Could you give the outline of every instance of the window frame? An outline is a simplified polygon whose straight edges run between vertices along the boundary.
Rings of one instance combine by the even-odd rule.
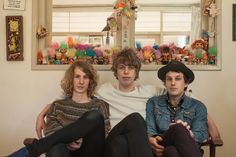
[[[37,62],[37,53],[39,49],[40,48],[44,48],[49,47],[48,43],[48,41],[52,40],[50,36],[45,39],[46,40],[39,39],[38,40],[36,36],[37,28],[40,25],[46,26],[49,32],[53,32],[51,30],[52,21],[51,23],[52,11],[51,0],[36,0],[32,1],[32,48],[31,65],[31,69],[34,70],[64,70],[70,65],[38,65]],[[217,16],[217,18],[213,19],[215,30],[217,31],[217,35],[211,42],[215,43],[215,47],[217,47],[218,54],[217,57],[217,64],[215,65],[187,65],[193,70],[199,70],[203,71],[208,70],[221,70],[221,41],[220,37],[221,35],[219,31],[220,29],[221,16]],[[142,65],[142,66],[141,70],[148,71],[155,71],[164,65],[147,64],[149,65]],[[110,70],[111,66],[112,65],[94,65],[94,67],[98,70],[104,71]],[[202,16],[202,21],[208,22],[210,18]],[[220,8],[220,1],[216,1],[217,6]],[[206,25],[205,27],[202,23],[202,29],[206,29],[207,31]],[[201,9],[203,6],[203,4],[201,4]],[[162,35],[161,32],[160,35]]]

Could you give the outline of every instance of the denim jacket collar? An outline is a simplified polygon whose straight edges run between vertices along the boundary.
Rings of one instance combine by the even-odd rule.
[[[182,99],[181,102],[182,100],[180,107],[186,109],[190,107],[191,107],[191,103],[189,103],[189,102],[191,98],[187,96],[186,97],[185,93],[181,99]],[[168,101],[168,96],[166,93],[165,96],[164,94],[160,100],[160,104],[159,105],[163,107],[166,106],[166,101]]]

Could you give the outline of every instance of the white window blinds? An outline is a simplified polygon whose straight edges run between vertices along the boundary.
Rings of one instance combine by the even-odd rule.
[[[103,28],[104,28],[106,24],[106,20],[111,14],[111,12],[53,12],[53,18],[52,31],[55,32],[101,32]]]

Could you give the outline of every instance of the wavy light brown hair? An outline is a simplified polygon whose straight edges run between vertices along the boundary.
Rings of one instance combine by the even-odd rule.
[[[113,59],[113,63],[111,69],[114,73],[114,75],[117,79],[117,73],[118,65],[120,64],[124,64],[130,66],[134,66],[136,71],[136,73],[135,80],[139,78],[139,72],[141,68],[141,63],[140,59],[137,56],[135,50],[131,48],[126,48],[122,50],[115,55]]]
[[[89,80],[89,84],[87,93],[89,97],[93,96],[96,88],[98,84],[98,76],[96,71],[91,64],[85,63],[87,62],[75,61],[66,71],[64,76],[62,80],[61,81],[61,88],[63,89],[64,93],[64,95],[68,97],[72,97],[73,92],[73,88],[74,72],[77,67],[81,70],[88,76]]]

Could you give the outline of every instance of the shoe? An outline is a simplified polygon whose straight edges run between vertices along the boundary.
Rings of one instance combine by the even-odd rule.
[[[26,147],[24,147],[15,152],[7,156],[8,157],[29,157],[29,153]]]
[[[23,143],[23,144],[27,146],[28,145],[32,144],[37,141],[39,141],[35,138],[26,138]]]

